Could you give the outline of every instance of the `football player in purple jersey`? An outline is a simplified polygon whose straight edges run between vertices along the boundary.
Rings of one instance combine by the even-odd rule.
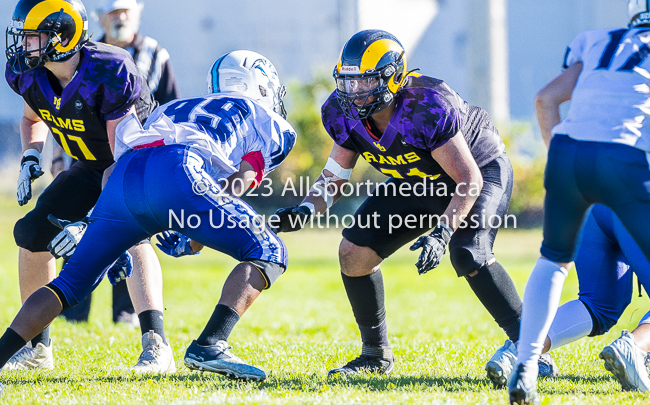
[[[77,163],[57,177],[39,197],[34,208],[15,224],[14,239],[19,247],[19,277],[22,301],[55,278],[55,259],[47,247],[60,230],[47,219],[48,215],[78,221],[84,218],[95,204],[101,191],[103,171],[113,164],[112,148],[117,124],[129,113],[134,112],[144,121],[155,105],[148,89],[129,53],[116,47],[89,41],[87,34],[87,17],[84,5],[78,0],[19,0],[7,33],[7,53],[6,79],[11,88],[24,99],[24,111],[20,127],[23,154],[18,183],[17,200],[22,207],[32,198],[31,183],[43,174],[41,153],[49,130],[67,154],[77,159]],[[147,240],[129,250],[134,257],[135,269],[131,292],[143,332],[143,353],[134,370],[140,372],[170,372],[175,370],[171,349],[164,336],[161,268],[156,256]],[[34,338],[7,363],[5,369],[54,368],[49,328]],[[84,225],[70,228],[61,243],[75,239],[83,229]]]
[[[394,369],[394,363],[387,332],[383,280],[380,268],[382,261],[406,244],[417,238],[410,250],[422,250],[416,265],[419,275],[438,266],[447,248],[457,276],[465,278],[473,291],[508,337],[506,345],[518,341],[521,307],[521,300],[509,275],[492,253],[493,242],[509,206],[513,180],[512,167],[504,151],[505,147],[490,117],[483,109],[468,104],[443,81],[408,71],[403,47],[393,35],[381,30],[367,30],[355,34],[345,45],[334,71],[337,88],[322,107],[322,122],[334,142],[327,164],[309,194],[299,206],[279,209],[276,213],[280,218],[278,230],[283,232],[299,230],[307,219],[324,212],[341,196],[341,191],[359,157],[390,178],[374,190],[357,211],[355,224],[344,230],[339,252],[343,282],[359,328],[363,345],[361,356],[338,368],[331,370],[329,374],[353,374],[366,371],[388,374]],[[497,358],[487,363],[488,376],[497,384],[504,385],[512,365],[510,360]],[[542,358],[549,375],[556,373],[551,357]],[[367,217],[374,214],[379,218],[369,227]],[[416,220],[407,224],[408,216]]]

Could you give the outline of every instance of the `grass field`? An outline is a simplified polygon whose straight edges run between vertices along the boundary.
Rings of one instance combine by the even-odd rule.
[[[184,404],[295,403],[370,403],[507,404],[506,391],[493,389],[484,374],[483,366],[505,337],[473,295],[465,281],[458,279],[446,260],[440,268],[419,277],[413,264],[418,257],[404,248],[382,266],[386,288],[389,332],[396,358],[396,370],[390,377],[369,376],[349,379],[326,379],[327,371],[357,356],[360,351],[359,337],[340,278],[336,253],[340,237],[337,231],[307,231],[287,235],[285,239],[290,252],[290,268],[272,289],[265,292],[238,324],[230,339],[234,352],[245,360],[266,370],[269,376],[263,383],[245,383],[227,380],[215,374],[191,372],[182,366],[182,356],[186,347],[201,331],[219,297],[222,284],[235,261],[216,252],[203,252],[200,256],[178,259],[161,256],[165,279],[166,333],[173,347],[179,372],[165,377],[143,377],[130,374],[128,368],[135,363],[140,351],[140,331],[113,325],[110,319],[110,290],[107,281],[96,291],[89,324],[73,324],[57,319],[52,327],[56,367],[54,371],[0,372],[0,381],[6,385],[0,403],[15,404],[40,403],[57,404],[133,404],[156,403]],[[607,335],[581,341],[555,351],[554,356],[561,371],[560,378],[539,384],[544,404],[646,404],[648,395],[621,392],[619,385],[604,369],[597,355],[601,348],[619,335],[622,328],[632,329],[649,306],[646,296],[635,298],[617,326]],[[0,205],[0,322],[3,331],[19,308],[17,272],[17,251],[12,238],[12,225],[27,209],[18,207],[14,200],[2,199]],[[498,258],[513,276],[520,292],[536,259],[541,231],[506,231],[499,235],[495,249]],[[567,282],[563,300],[575,298],[577,284],[573,274]]]

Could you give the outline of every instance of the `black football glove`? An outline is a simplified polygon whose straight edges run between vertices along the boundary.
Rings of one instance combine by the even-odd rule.
[[[439,265],[443,256],[446,251],[446,247],[450,240],[453,232],[449,227],[444,224],[440,224],[428,235],[420,236],[410,248],[411,252],[421,248],[423,249],[416,264],[415,264],[419,274],[422,275],[435,268]]]
[[[304,205],[293,207],[287,207],[279,209],[273,214],[279,216],[279,221],[277,220],[273,221],[276,227],[269,225],[272,230],[277,233],[282,232],[290,232],[297,231],[303,228],[312,216],[310,208]]]

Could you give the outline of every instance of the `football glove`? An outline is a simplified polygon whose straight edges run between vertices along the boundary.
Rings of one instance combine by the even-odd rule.
[[[187,255],[197,255],[201,251],[193,252],[190,245],[191,239],[186,236],[174,231],[166,231],[161,234],[155,236],[160,243],[155,244],[164,253],[173,257],[179,257]]]
[[[54,257],[68,259],[71,257],[84,234],[87,228],[88,218],[85,218],[81,221],[72,223],[71,221],[59,219],[50,214],[47,218],[54,225],[63,230],[48,244],[47,248]]]
[[[420,275],[424,274],[437,267],[440,263],[443,256],[446,251],[446,247],[450,240],[453,232],[446,224],[441,223],[428,235],[420,236],[410,248],[411,252],[421,248],[422,248],[418,261],[415,265]]]
[[[115,285],[119,282],[124,280],[132,275],[133,269],[133,260],[131,254],[126,250],[113,264],[111,268],[107,271],[107,277],[111,284]]]
[[[41,163],[42,157],[41,153],[34,149],[27,149],[23,154],[21,162],[21,167],[17,187],[17,200],[20,206],[25,205],[32,197],[32,193],[31,182],[40,177],[44,174],[41,167]]]
[[[306,204],[294,207],[287,207],[276,210],[274,214],[279,217],[279,224],[277,227],[269,226],[275,233],[283,232],[290,232],[297,231],[303,228],[305,225],[313,215],[312,211]],[[272,222],[278,223],[278,220]]]

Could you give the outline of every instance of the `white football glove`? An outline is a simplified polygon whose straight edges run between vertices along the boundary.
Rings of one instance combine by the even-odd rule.
[[[42,158],[41,153],[34,149],[28,149],[24,151],[21,162],[21,167],[17,187],[17,200],[20,206],[25,205],[32,197],[32,193],[31,182],[44,174],[40,165]]]
[[[63,230],[50,242],[47,248],[54,257],[59,258],[69,259],[72,255],[85,232],[87,227],[87,219],[73,223],[70,221],[58,219],[52,215],[48,215],[48,220],[53,224]]]

